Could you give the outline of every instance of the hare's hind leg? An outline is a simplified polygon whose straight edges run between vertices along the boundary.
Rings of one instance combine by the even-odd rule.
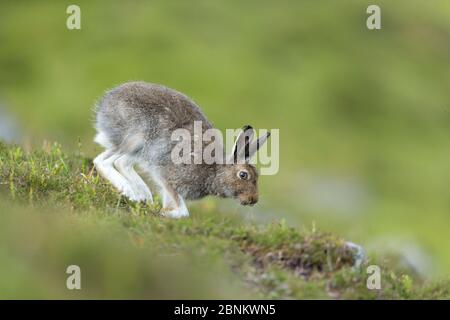
[[[169,217],[176,218],[187,217],[189,216],[189,212],[185,203],[182,197],[172,188],[170,186],[164,178],[154,172],[153,171],[151,175],[154,181],[160,188],[162,195],[163,208],[162,209],[162,214]]]
[[[126,178],[121,175],[114,167],[114,162],[122,155],[113,150],[114,149],[109,149],[97,156],[94,160],[94,164],[98,172],[106,179],[110,181],[113,186],[117,189],[124,195],[133,201],[139,201],[139,199],[132,187]]]
[[[135,170],[133,165],[137,162],[133,156],[127,154],[123,154],[118,158],[114,161],[114,165],[121,175],[126,178],[133,189],[136,195],[140,201],[148,201],[149,203],[153,203],[153,199],[152,194],[150,190],[147,185]]]

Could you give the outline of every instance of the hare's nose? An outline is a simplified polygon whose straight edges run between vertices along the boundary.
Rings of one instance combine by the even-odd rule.
[[[241,200],[241,204],[244,205],[253,205],[257,203],[258,201],[258,196],[256,195],[252,195],[247,197],[243,200]]]

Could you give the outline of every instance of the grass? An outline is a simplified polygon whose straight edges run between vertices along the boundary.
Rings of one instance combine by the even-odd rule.
[[[358,0],[334,1],[260,0],[211,2],[207,0],[176,1],[170,0],[138,1],[77,0],[82,12],[82,30],[73,31],[66,29],[66,9],[71,1],[2,1],[0,16],[0,109],[4,109],[17,121],[19,138],[36,147],[44,139],[63,142],[64,150],[74,151],[80,138],[86,155],[94,156],[92,113],[93,104],[107,89],[129,80],[142,80],[164,84],[185,93],[197,101],[211,121],[220,129],[241,127],[248,123],[257,128],[280,128],[280,173],[260,180],[261,206],[269,213],[282,209],[282,216],[292,224],[309,225],[314,221],[322,227],[369,246],[383,240],[394,242],[404,239],[416,249],[429,255],[430,276],[448,274],[450,267],[450,199],[448,193],[450,146],[450,93],[450,9],[448,0],[423,1],[419,0],[376,1],[382,11],[382,30],[371,31],[366,28],[367,3]],[[318,181],[332,187],[334,182],[356,181],[356,196],[346,201],[360,204],[349,214],[335,201],[324,207],[327,188],[315,196]],[[39,189],[26,190],[28,196],[39,196]],[[74,205],[82,205],[83,199],[72,199]],[[346,198],[333,191],[334,196],[345,202]],[[305,181],[304,176],[312,176],[311,182]],[[72,197],[80,197],[73,189]],[[80,183],[70,188],[82,188]],[[57,193],[51,196],[64,198]]]
[[[190,218],[178,220],[166,218],[159,214],[160,206],[131,203],[122,197],[107,183],[97,175],[91,161],[78,152],[70,155],[62,152],[60,146],[47,144],[40,150],[26,151],[20,147],[0,144],[0,212],[0,276],[1,298],[247,298],[282,299],[323,298],[330,299],[449,299],[449,281],[426,282],[411,270],[401,268],[394,257],[373,257],[356,269],[354,253],[346,244],[345,240],[334,234],[303,228],[292,228],[282,220],[265,224],[243,219],[240,215],[223,212],[210,198],[192,205]],[[72,264],[80,265],[82,275],[82,290],[66,290],[66,267]],[[366,268],[369,263],[381,266],[382,290],[368,290]]]

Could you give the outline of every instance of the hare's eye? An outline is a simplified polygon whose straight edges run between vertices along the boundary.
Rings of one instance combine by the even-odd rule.
[[[238,175],[240,179],[245,180],[249,179],[248,178],[248,172],[244,171],[239,171]]]

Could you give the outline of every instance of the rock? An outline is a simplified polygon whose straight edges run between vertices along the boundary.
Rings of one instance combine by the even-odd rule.
[[[353,256],[354,262],[353,268],[356,269],[360,268],[362,264],[366,262],[367,258],[364,248],[352,242],[346,242],[345,246],[353,252]]]

